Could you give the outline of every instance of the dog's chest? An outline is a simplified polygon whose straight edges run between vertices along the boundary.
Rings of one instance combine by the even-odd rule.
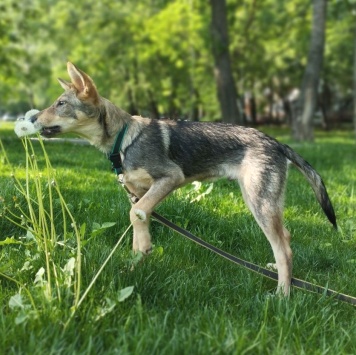
[[[132,170],[124,174],[124,183],[127,184],[140,188],[142,188],[146,190],[148,190],[152,184],[154,180],[152,176],[144,169],[142,168],[137,168],[139,169]]]

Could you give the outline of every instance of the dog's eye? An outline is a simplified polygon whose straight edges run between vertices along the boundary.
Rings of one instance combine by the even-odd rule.
[[[62,106],[66,104],[66,101],[60,100],[59,102],[58,100],[57,106]]]

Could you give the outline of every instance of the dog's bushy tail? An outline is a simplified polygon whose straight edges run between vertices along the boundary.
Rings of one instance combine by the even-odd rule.
[[[306,178],[311,185],[315,193],[316,197],[328,219],[333,225],[335,229],[337,229],[336,216],[325,186],[323,181],[320,175],[313,169],[311,165],[295,152],[287,145],[281,144],[280,147],[283,153],[302,173]]]

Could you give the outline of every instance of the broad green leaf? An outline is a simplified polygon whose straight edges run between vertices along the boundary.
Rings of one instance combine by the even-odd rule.
[[[65,265],[63,269],[63,271],[69,275],[73,275],[75,267],[75,261],[76,261],[74,257],[71,257]]]
[[[35,238],[33,234],[29,229],[26,234],[26,240],[30,241],[31,240],[35,240]]]
[[[29,317],[29,312],[24,309],[20,311],[17,315],[15,319],[15,324],[18,325],[24,323]]]
[[[118,302],[122,302],[128,298],[132,293],[134,289],[134,286],[129,286],[119,291],[118,298]]]
[[[80,234],[81,238],[83,238],[85,234],[86,229],[86,225],[87,224],[83,223],[80,228]]]
[[[0,242],[0,246],[4,245],[17,244],[23,244],[23,243],[14,239],[14,237],[7,237],[5,240],[1,241]]]
[[[93,222],[93,229],[91,233],[91,237],[93,237],[102,234],[105,230],[106,229],[111,227],[115,225],[117,223],[113,222],[105,222],[101,225],[95,222]]]
[[[109,228],[117,224],[115,223],[117,222],[104,222],[101,227],[103,229]]]
[[[11,309],[20,308],[24,308],[25,304],[24,306],[23,300],[21,294],[16,294],[10,298],[9,302],[9,306]]]
[[[35,284],[39,284],[42,285],[44,280],[45,269],[42,267],[41,267],[36,274],[36,276],[34,282]]]

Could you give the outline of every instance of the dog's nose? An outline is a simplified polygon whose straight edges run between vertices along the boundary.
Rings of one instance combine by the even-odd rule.
[[[36,115],[31,116],[29,120],[30,120],[31,123],[35,123],[38,117],[38,114],[34,114]]]

